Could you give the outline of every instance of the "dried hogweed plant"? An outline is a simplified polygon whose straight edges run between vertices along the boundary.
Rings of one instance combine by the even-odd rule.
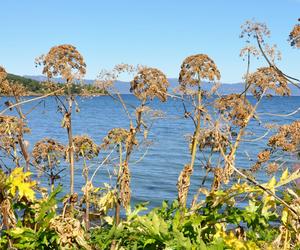
[[[83,135],[79,136],[74,136],[73,139],[75,158],[78,162],[81,158],[83,161],[83,172],[82,172],[85,179],[85,185],[83,189],[84,194],[85,210],[85,225],[87,229],[88,230],[90,226],[90,218],[89,220],[90,214],[90,194],[92,187],[92,183],[90,182],[89,175],[89,167],[87,163],[87,161],[92,160],[92,159],[97,157],[99,153],[100,148],[99,147],[88,135]]]
[[[197,149],[199,146],[199,142],[201,131],[201,124],[204,125],[205,121],[211,119],[204,104],[204,100],[209,96],[202,88],[203,81],[207,80],[214,83],[220,79],[220,73],[213,60],[204,54],[198,54],[187,57],[183,62],[181,66],[181,70],[179,76],[179,90],[182,94],[184,107],[186,116],[187,117],[191,118],[195,126],[195,130],[191,139],[191,162],[185,166],[179,177],[177,185],[178,191],[178,200],[182,207],[186,206],[187,199],[190,183],[190,179],[193,172],[196,157]],[[192,103],[193,113],[187,111],[186,108],[184,96],[188,96]]]
[[[146,116],[157,117],[159,112],[153,110],[146,104],[150,101],[156,98],[163,102],[167,100],[167,89],[169,85],[168,81],[165,75],[158,69],[139,66],[135,67],[126,64],[116,65],[111,72],[107,71],[102,73],[96,83],[99,86],[104,87],[112,98],[120,103],[126,114],[129,120],[129,128],[115,128],[109,131],[108,135],[105,137],[101,146],[105,149],[113,147],[113,149],[117,148],[119,160],[116,181],[116,188],[115,221],[116,225],[120,223],[120,210],[122,205],[125,209],[129,207],[131,198],[130,179],[130,159],[134,149],[139,144],[139,134],[144,134],[144,141],[147,137],[148,131],[151,126],[147,121]],[[141,102],[138,107],[126,104],[118,91],[114,86],[115,82],[122,73],[126,73],[130,75],[136,73],[136,74],[130,84],[130,90],[137,98]],[[133,114],[129,111],[132,110],[135,115],[135,119],[133,118]]]
[[[82,56],[77,49],[73,46],[68,44],[63,45],[55,46],[51,48],[49,52],[45,55],[43,55],[36,59],[36,64],[43,66],[43,72],[50,80],[54,77],[61,76],[66,82],[66,87],[67,93],[66,100],[67,104],[64,104],[61,99],[57,95],[56,97],[61,104],[63,112],[63,117],[62,126],[67,129],[68,139],[68,152],[70,168],[70,194],[72,195],[74,192],[74,147],[73,143],[72,122],[72,117],[73,105],[75,98],[72,94],[71,91],[72,84],[81,79],[85,75],[86,71],[86,65]]]
[[[65,159],[66,153],[65,146],[59,142],[55,140],[48,138],[44,138],[36,143],[33,148],[32,152],[32,156],[35,165],[40,172],[46,174],[50,180],[51,192],[53,192],[56,180],[60,179],[60,175],[65,169],[61,166],[61,161]]]

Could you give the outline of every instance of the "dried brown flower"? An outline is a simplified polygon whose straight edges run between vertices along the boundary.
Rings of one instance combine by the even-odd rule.
[[[56,216],[50,220],[50,228],[54,230],[58,235],[58,239],[60,246],[64,249],[82,248],[87,250],[91,249],[85,237],[85,232],[81,226],[81,224],[79,220],[69,217],[64,218],[63,216]]]
[[[169,83],[165,75],[159,70],[155,68],[151,68],[145,67],[140,70],[131,82],[131,86],[130,90],[135,96],[141,100],[145,101],[148,98],[152,100],[156,97],[161,101],[163,102],[167,100],[167,90],[169,86]]]
[[[36,59],[36,65],[43,65],[43,74],[47,75],[48,78],[52,78],[59,75],[69,83],[75,79],[79,79],[86,74],[86,65],[82,56],[73,45],[65,44],[63,45],[55,46],[51,48],[47,55],[43,55]]]
[[[266,170],[269,175],[273,174],[278,171],[279,167],[280,166],[276,163],[275,162],[268,164],[268,165],[266,169]]]
[[[90,137],[86,135],[81,135],[83,136],[74,136],[73,138],[74,150],[77,161],[80,157],[84,157],[89,160],[98,156],[100,148],[99,147]]]
[[[300,24],[296,24],[293,29],[290,33],[289,38],[289,43],[290,41],[291,46],[298,48],[300,48]]]
[[[201,129],[199,135],[197,139],[198,141],[198,145],[200,150],[202,150],[205,148],[209,148],[214,152],[219,152],[221,147],[225,153],[229,143],[229,141],[227,137],[223,134],[218,131],[219,130],[213,129]]]
[[[198,55],[193,55],[186,58],[183,62],[181,66],[181,70],[179,76],[179,83],[181,86],[182,90],[184,90],[189,86],[197,86],[199,85],[201,80],[204,80],[215,81],[220,79],[220,73],[216,65],[212,59],[205,54],[196,54]]]
[[[7,77],[7,73],[5,69],[4,68],[0,66],[0,95],[12,96],[16,96],[18,97],[27,95],[27,91],[25,87],[21,84],[17,82],[11,82],[6,79]]]
[[[246,125],[247,119],[251,113],[253,108],[250,103],[239,95],[237,94],[231,94],[229,95],[220,97],[215,101],[215,105],[216,109],[217,109],[226,116],[233,122],[233,124],[238,126],[243,127]]]
[[[32,156],[34,159],[36,164],[41,164],[46,163],[50,168],[59,163],[60,159],[65,157],[65,146],[60,143],[52,139],[46,138],[44,138],[35,144],[35,145],[32,152]]]
[[[300,121],[295,121],[288,125],[284,125],[280,127],[278,133],[273,136],[269,139],[268,145],[274,148],[279,148],[283,150],[284,151],[293,152],[297,151],[300,143]]]
[[[106,149],[112,146],[119,145],[121,144],[122,145],[127,148],[127,147],[129,144],[131,139],[130,132],[127,130],[123,128],[114,128],[108,132],[108,134],[103,140],[103,142],[100,147],[104,149]],[[137,140],[135,140],[133,145],[137,145],[138,144]]]
[[[250,88],[253,94],[256,98],[260,98],[263,92],[269,89],[273,90],[276,94],[284,96],[286,95],[290,95],[290,89],[288,86],[288,81],[276,70],[272,67],[264,67],[257,69],[257,71],[251,74],[249,74],[248,79],[248,83],[250,84]]]
[[[271,151],[269,150],[264,150],[260,152],[257,157],[258,158],[258,162],[263,163],[269,160],[271,155]]]
[[[186,204],[187,197],[190,184],[190,178],[192,174],[193,170],[193,168],[189,165],[187,164],[181,172],[178,179],[177,185],[178,195],[178,199],[179,203],[181,206],[185,206]]]
[[[259,51],[256,47],[251,45],[249,45],[245,46],[245,47],[241,49],[240,54],[240,58],[241,56],[244,60],[245,58],[245,57],[249,56],[247,55],[249,54],[257,58],[260,56],[260,52]]]
[[[30,130],[23,121],[23,120],[18,118],[14,116],[7,116],[1,115],[0,118],[0,142],[1,148],[5,150],[7,152],[9,152],[13,149],[15,149],[15,147],[18,142],[19,136],[22,134],[31,132],[30,131]]]
[[[248,43],[251,37],[257,39],[260,43],[264,43],[264,41],[265,37],[269,37],[270,35],[270,31],[267,26],[266,24],[252,21],[253,20],[247,20],[241,27],[242,31],[240,35],[241,39],[242,38],[246,37]]]
[[[261,168],[262,164],[266,162],[270,159],[271,153],[271,151],[267,149],[266,149],[262,151],[257,155],[257,161],[251,168],[251,172],[255,172],[259,170]]]

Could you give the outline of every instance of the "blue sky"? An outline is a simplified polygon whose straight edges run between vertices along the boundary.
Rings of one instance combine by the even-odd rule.
[[[199,53],[206,53],[215,61],[221,72],[223,82],[240,82],[246,66],[239,56],[239,52],[244,43],[239,37],[240,26],[245,20],[254,18],[258,21],[267,23],[271,31],[271,43],[276,43],[282,52],[283,58],[279,65],[289,74],[300,77],[300,51],[290,47],[287,40],[290,31],[300,16],[300,0],[212,0],[208,1],[144,0],[102,1],[34,0],[19,1],[15,0],[3,0],[1,4],[0,22],[1,26],[0,53],[0,62],[9,72],[22,75],[27,74],[41,74],[41,69],[34,67],[34,58],[47,52],[52,46],[67,43],[75,45],[84,57],[87,64],[87,78],[91,79],[95,78],[101,69],[110,68],[119,63],[141,64],[159,68],[169,77],[177,77],[182,60],[189,55]]]

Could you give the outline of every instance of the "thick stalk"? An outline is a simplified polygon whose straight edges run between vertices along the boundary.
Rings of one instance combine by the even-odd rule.
[[[198,142],[198,138],[200,133],[201,115],[201,104],[202,100],[201,93],[201,89],[200,84],[201,80],[199,78],[198,86],[197,99],[197,103],[196,124],[196,128],[193,135],[192,147],[191,156],[190,166],[193,172],[194,167],[197,150]],[[184,206],[186,206],[186,199],[184,202]],[[187,193],[188,195],[188,192],[189,188],[188,188]],[[188,178],[190,178],[189,176]],[[186,196],[187,198],[187,195]]]
[[[68,137],[69,155],[70,173],[70,194],[72,195],[74,192],[74,151],[73,144],[72,125],[72,110],[73,102],[71,94],[71,87],[70,83],[67,83],[68,87],[67,89],[68,91],[68,103],[69,105],[67,114],[68,122],[67,131]]]
[[[119,160],[120,158],[119,165],[118,175],[117,177],[116,188],[117,192],[116,196],[115,214],[115,225],[117,226],[120,222],[120,214],[121,206],[120,193],[119,188],[120,190],[120,181],[122,169],[123,164],[122,153],[122,146],[120,142],[119,144]],[[116,241],[114,238],[111,245],[111,250],[117,249],[116,248]]]
[[[21,151],[25,161],[25,172],[30,171],[30,157],[26,146],[24,142],[23,126],[24,120],[24,115],[20,106],[16,106],[16,109],[19,115],[19,117],[21,121],[19,125],[19,131],[17,139],[20,146]],[[15,95],[14,97],[17,104],[18,103],[20,102],[19,97]]]
[[[117,181],[117,197],[115,213],[115,223],[117,226],[120,222],[120,212],[121,204],[119,191],[120,185],[120,181],[122,169],[123,162],[122,155],[122,146],[120,142],[119,147],[119,160],[120,158],[119,167]]]
[[[86,186],[85,187],[85,197],[86,209],[85,218],[86,230],[89,230],[90,227],[89,212],[90,214],[89,209],[90,205],[89,201],[89,197],[88,178],[88,168],[86,162],[85,155],[84,157],[84,152],[82,151],[84,166],[84,174]]]

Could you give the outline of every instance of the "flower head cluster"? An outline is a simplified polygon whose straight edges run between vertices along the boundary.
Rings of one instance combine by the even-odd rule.
[[[293,152],[297,151],[300,143],[300,121],[295,121],[288,125],[284,125],[280,127],[278,132],[273,136],[269,139],[268,145],[274,148],[279,148],[283,150],[284,151]]]
[[[130,137],[131,139],[130,133],[129,131],[123,128],[114,128],[108,132],[108,134],[103,140],[103,142],[100,147],[106,149],[112,146],[119,145],[125,146],[126,147],[130,142]],[[135,140],[134,144],[136,145],[139,143]]]
[[[98,156],[100,148],[99,147],[90,137],[86,135],[81,135],[83,136],[74,136],[73,140],[75,155],[77,160],[81,157],[86,157],[84,158],[90,159],[94,158],[97,156]]]
[[[220,73],[216,65],[212,59],[205,54],[196,54],[198,55],[193,55],[186,58],[183,62],[181,66],[181,70],[179,76],[179,85],[180,83],[182,89],[184,90],[189,86],[197,86],[199,85],[201,80],[206,79],[204,80],[215,81],[220,79]]]
[[[223,134],[218,131],[219,130],[213,129],[202,129],[199,134],[199,137],[197,138],[198,142],[199,149],[202,150],[205,148],[209,148],[214,152],[219,152],[221,147],[225,153],[229,143],[229,141],[227,137]]]
[[[1,115],[0,118],[0,142],[1,148],[8,152],[10,152],[10,150],[14,149],[16,145],[18,142],[18,138],[20,134],[26,133],[30,132],[29,128],[26,125],[22,120],[14,116],[7,116]]]
[[[151,68],[145,67],[140,70],[131,82],[131,86],[130,91],[139,99],[144,101],[148,98],[152,100],[156,97],[161,101],[163,102],[167,100],[167,92],[169,85],[169,83],[165,75],[159,70],[155,68]]]
[[[254,22],[250,20],[247,20],[241,27],[242,31],[240,35],[241,39],[242,38],[246,37],[248,43],[250,39],[250,38],[254,38],[258,40],[260,44],[261,43],[265,43],[264,42],[265,37],[269,37],[270,35],[270,31],[265,23]]]
[[[43,55],[36,59],[36,65],[43,65],[43,74],[47,75],[48,78],[52,78],[59,75],[68,82],[74,81],[74,78],[80,78],[85,75],[86,71],[86,65],[82,56],[73,45],[65,44],[63,45],[55,46],[51,48],[47,55]]]
[[[253,108],[249,102],[241,97],[240,95],[236,94],[231,94],[229,95],[218,98],[215,102],[215,107],[230,120],[233,124],[242,127],[246,126],[247,120]]]
[[[272,67],[264,67],[257,69],[257,71],[248,75],[248,82],[250,85],[251,90],[253,94],[256,98],[260,98],[263,93],[264,92],[268,89],[269,89],[273,90],[276,94],[284,96],[286,95],[290,95],[290,89],[288,85],[288,81],[276,70]]]
[[[32,152],[32,157],[33,157],[36,164],[41,164],[46,163],[50,168],[59,163],[60,159],[65,157],[65,146],[55,140],[47,138],[44,138],[35,144],[35,145]]]
[[[293,29],[290,33],[289,37],[289,41],[291,45],[292,46],[298,48],[300,48],[300,24],[296,24]],[[300,22],[300,17],[299,20]]]

